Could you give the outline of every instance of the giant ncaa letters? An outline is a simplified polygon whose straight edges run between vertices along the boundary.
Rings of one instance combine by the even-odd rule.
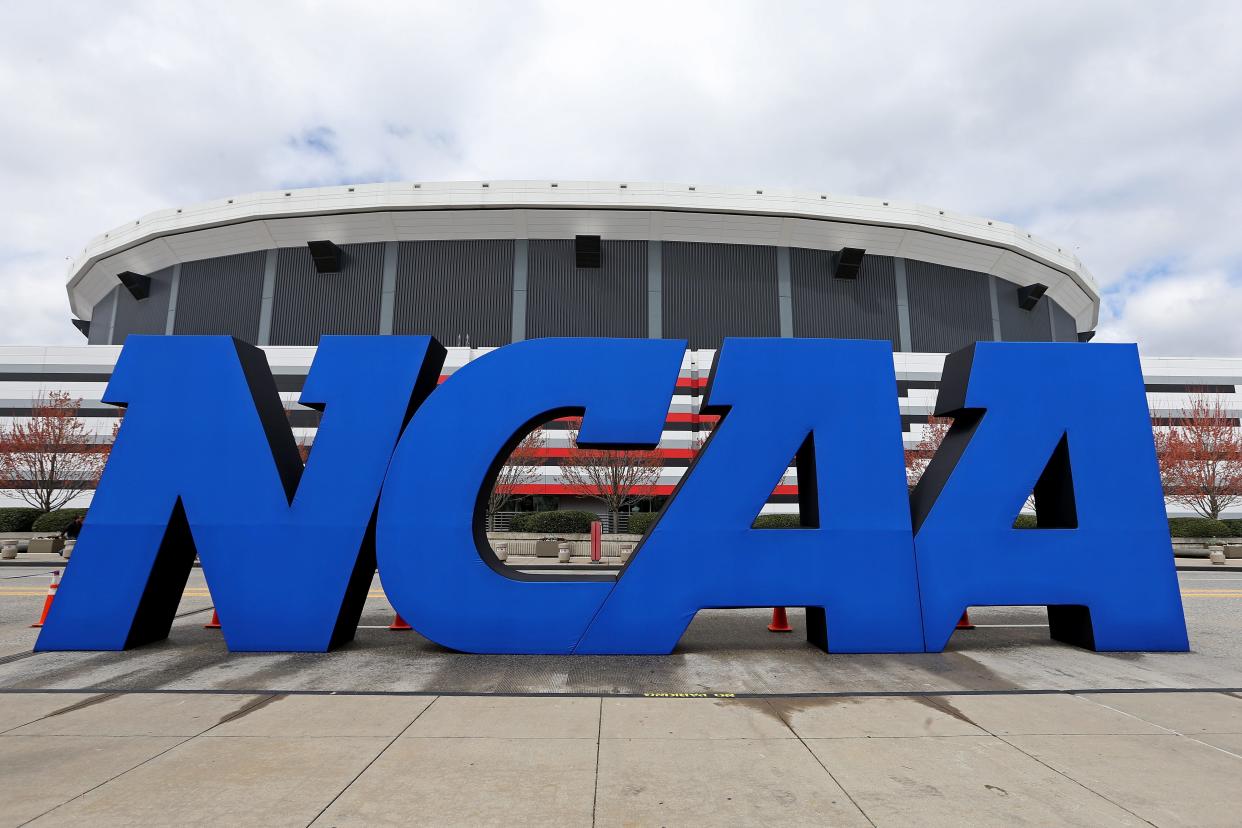
[[[667,654],[700,608],[803,606],[810,640],[830,653],[942,651],[964,607],[983,605],[1047,605],[1052,637],[1099,651],[1188,649],[1137,350],[1130,345],[982,342],[947,357],[936,412],[954,418],[950,433],[913,494],[907,491],[892,351],[887,341],[728,338],[718,353],[704,409],[722,418],[642,544],[617,575],[533,576],[505,567],[488,550],[481,517],[496,472],[525,432],[556,417],[581,416],[580,445],[653,448],[658,442],[686,343],[678,340],[544,339],[511,344],[472,361],[436,388],[445,350],[430,337],[323,337],[300,400],[324,412],[312,454],[304,469],[264,354],[230,337],[128,337],[104,398],[128,409],[69,567],[36,646],[38,650],[120,650],[166,638],[196,553],[232,651],[325,651],[352,638],[376,567],[395,610],[428,639],[462,652]],[[755,530],[751,524],[792,457],[796,457],[802,529]],[[1013,520],[1033,492],[1039,528],[1014,530]],[[598,372],[599,365],[626,366],[624,377]],[[280,566],[280,589],[272,588],[271,562]]]

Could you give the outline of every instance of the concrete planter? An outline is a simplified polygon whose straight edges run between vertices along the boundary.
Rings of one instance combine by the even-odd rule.
[[[512,558],[539,557],[557,558],[559,543],[567,543],[571,546],[571,557],[590,557],[590,535],[583,533],[558,534],[554,540],[544,541],[547,535],[538,533],[491,532],[486,535],[494,551],[500,543],[506,543],[508,556]],[[604,534],[601,551],[604,561],[617,562],[621,554],[621,546],[628,545],[633,549],[643,537],[637,534]]]
[[[1209,557],[1209,546],[1220,546],[1224,547],[1226,557],[1234,557],[1229,552],[1230,547],[1242,547],[1242,538],[1172,538],[1172,545],[1175,557],[1205,558]],[[1236,557],[1242,557],[1242,554],[1237,554]]]
[[[15,540],[6,540],[0,547],[0,559],[9,560],[14,560],[17,556],[19,547]]]
[[[29,545],[28,551],[33,554],[60,554],[64,547],[64,540],[59,537],[34,538]]]
[[[567,542],[559,544],[557,553],[558,561],[562,563],[567,563],[570,561],[571,553],[571,547]]]
[[[16,543],[20,554],[27,551],[31,541],[38,533],[29,532],[12,532],[8,533],[0,533],[0,546],[6,543]]]
[[[66,539],[63,550],[61,551],[61,555],[65,560],[69,559],[76,545],[77,539]]]
[[[506,561],[508,556],[508,546],[507,542],[497,542],[493,547],[498,560],[502,562]]]

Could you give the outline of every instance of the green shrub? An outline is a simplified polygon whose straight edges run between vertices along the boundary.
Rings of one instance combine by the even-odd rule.
[[[752,528],[761,529],[800,528],[802,527],[800,516],[797,514],[782,513],[784,514],[771,514],[759,515],[755,520]]]
[[[591,512],[570,510],[558,510],[556,511],[534,512],[515,515],[511,525],[513,531],[536,533],[589,533],[591,522],[598,520],[598,516]]]
[[[1169,518],[1170,533],[1172,537],[1185,538],[1202,538],[1225,537],[1231,535],[1231,527],[1223,521],[1197,517],[1193,518]]]
[[[659,516],[659,512],[646,512],[642,513],[631,513],[629,520],[629,532],[635,534],[646,534]]]
[[[42,514],[41,510],[30,508],[0,508],[0,532],[29,532],[35,520]]]
[[[1221,522],[1225,523],[1229,531],[1227,536],[1234,537],[1242,537],[1242,519],[1228,519]]]
[[[32,531],[50,533],[58,533],[64,531],[78,516],[84,516],[88,510],[80,508],[67,508],[50,512],[42,515],[33,522]]]
[[[1019,514],[1014,521],[1012,528],[1019,529],[1032,529],[1037,528],[1037,519],[1035,515],[1023,514]]]

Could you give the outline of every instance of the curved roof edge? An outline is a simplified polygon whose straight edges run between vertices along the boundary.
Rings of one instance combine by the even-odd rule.
[[[1010,224],[907,202],[769,189],[729,188],[663,183],[554,181],[483,181],[353,184],[255,193],[154,212],[93,239],[71,266],[67,289],[74,314],[88,320],[95,304],[117,284],[116,274],[128,270],[149,273],[180,262],[257,250],[304,245],[307,240],[328,238],[338,243],[465,238],[559,238],[593,232],[609,238],[642,238],[838,249],[843,246],[863,247],[873,254],[899,256],[989,273],[1016,284],[1045,283],[1051,296],[1074,317],[1080,331],[1092,329],[1098,321],[1099,289],[1090,273],[1073,253]]]

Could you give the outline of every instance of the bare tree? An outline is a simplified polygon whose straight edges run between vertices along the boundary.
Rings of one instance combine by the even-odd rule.
[[[1242,432],[1224,406],[1220,396],[1195,393],[1167,428],[1155,428],[1154,432],[1162,482],[1166,497],[1173,502],[1187,507],[1203,517],[1217,520],[1223,512],[1242,501]]]
[[[47,512],[62,508],[81,492],[94,487],[98,481],[110,450],[110,443],[97,443],[86,423],[78,416],[82,400],[65,393],[53,391],[33,399],[30,417],[17,419],[8,427],[0,430],[0,484],[32,507]],[[118,429],[114,426],[113,437]]]
[[[494,515],[502,510],[521,494],[520,488],[534,483],[539,479],[546,440],[542,429],[536,429],[523,437],[500,470],[490,493],[487,506],[487,515],[489,526]]]
[[[615,522],[618,514],[650,494],[650,489],[657,484],[663,465],[660,455],[654,450],[616,450],[585,448],[578,446],[578,437],[581,420],[576,420],[569,430],[570,454],[561,461],[561,477],[575,494],[599,499],[605,503]]]
[[[908,485],[911,489],[918,484],[935,454],[939,449],[950,429],[954,418],[931,415],[920,441],[914,449],[906,450],[905,454]],[[1033,492],[1026,499],[1022,508],[1022,512],[1034,512],[1036,508]]]
[[[908,485],[912,487],[917,485],[934,455],[939,449],[952,424],[953,419],[948,417],[939,417],[932,415],[923,431],[923,436],[914,449],[906,450],[905,455]]]

